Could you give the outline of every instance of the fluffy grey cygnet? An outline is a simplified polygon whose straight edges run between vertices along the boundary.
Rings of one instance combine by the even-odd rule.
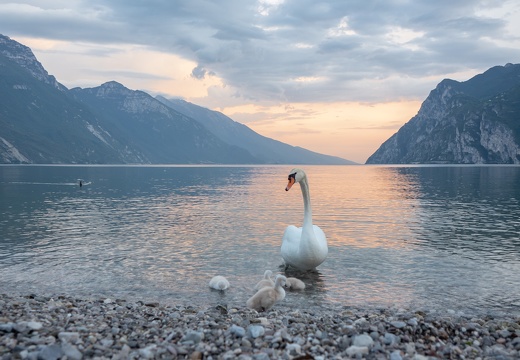
[[[286,283],[285,287],[288,289],[293,290],[304,290],[305,288],[305,283],[299,279],[298,279],[294,277],[288,277]]]
[[[229,288],[230,286],[230,284],[228,280],[223,276],[215,276],[210,280],[209,285],[210,287],[217,290],[225,290]]]
[[[274,282],[271,278],[272,272],[271,270],[266,270],[264,274],[264,275],[263,279],[258,282],[255,286],[254,290],[259,290],[264,287],[274,287],[275,283]]]
[[[285,291],[283,287],[286,281],[286,277],[282,275],[277,275],[275,281],[274,287],[265,287],[261,289],[246,302],[247,307],[254,310],[259,311],[264,311],[269,309],[276,303],[282,301],[285,297]]]

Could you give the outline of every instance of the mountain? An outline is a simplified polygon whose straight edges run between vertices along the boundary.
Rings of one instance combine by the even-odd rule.
[[[310,151],[300,147],[295,147],[261,135],[244,125],[233,120],[220,112],[210,110],[188,102],[178,99],[167,99],[161,96],[155,97],[164,104],[194,119],[218,137],[218,138],[227,143],[246,150],[263,163],[275,164],[276,163],[286,164],[290,163],[295,164],[325,164],[329,165],[350,164],[356,163],[337,157],[325,155]]]
[[[62,91],[66,91],[68,89],[58,82],[54,76],[48,74],[41,64],[36,58],[29,47],[12,40],[8,37],[0,34],[0,55],[4,56],[7,59],[17,64],[30,73],[33,77],[42,82],[50,85]]]
[[[245,150],[223,142],[196,121],[166,106],[145,92],[130,90],[116,82],[112,81],[95,88],[85,89],[75,88],[70,91],[73,97],[87,106],[103,124],[103,128],[106,133],[114,135],[131,149],[138,149],[142,162],[155,163],[256,163],[260,162]]]
[[[446,79],[439,83],[423,103],[418,113],[395,134],[383,143],[377,151],[368,158],[367,164],[449,163],[456,164],[520,164],[520,64],[507,64],[503,66],[496,66],[466,81],[462,82]]]
[[[96,162],[103,163],[118,162],[120,157],[111,147],[92,134],[103,132],[96,118],[85,106],[70,98],[67,94],[68,90],[45,71],[28,48],[15,42],[4,36],[0,37],[0,163],[89,163]]]
[[[352,163],[347,160],[320,154],[286,144],[264,137],[220,114],[188,103],[183,108],[163,99],[157,100],[145,92],[131,90],[116,82],[110,81],[98,87],[85,89],[75,88],[70,90],[61,84],[43,68],[29,48],[0,34],[0,163],[84,163],[111,164],[126,163],[149,164],[198,164],[205,163],[240,164],[280,163],[309,164],[341,164]],[[248,141],[236,141],[235,137],[243,137]]]

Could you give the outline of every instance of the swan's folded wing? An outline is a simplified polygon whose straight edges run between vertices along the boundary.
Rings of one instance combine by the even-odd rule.
[[[286,228],[282,239],[281,252],[282,257],[287,265],[294,265],[295,260],[297,260],[299,251],[299,246],[302,233],[302,228],[291,225]]]
[[[300,241],[302,232],[302,228],[301,227],[297,227],[293,225],[289,225],[286,229],[283,236],[282,241],[282,247],[284,243],[290,244],[295,244],[297,247]]]
[[[322,229],[317,226],[318,225],[313,225],[313,229],[316,237],[316,239],[321,249],[321,253],[322,253],[324,257],[326,257],[328,253],[328,245],[326,236]]]
[[[326,236],[322,229],[318,226],[317,225],[313,225],[313,230],[318,241],[324,241],[326,244]]]

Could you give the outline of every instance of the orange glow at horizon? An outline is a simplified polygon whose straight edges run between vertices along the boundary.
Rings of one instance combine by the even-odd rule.
[[[255,131],[261,134],[295,146],[300,146],[310,150],[330,155],[339,156],[362,164],[385,141],[418,112],[421,102],[415,100],[372,104],[348,103],[312,103],[281,105],[266,107],[247,105],[221,109],[223,113],[237,121],[244,123]]]

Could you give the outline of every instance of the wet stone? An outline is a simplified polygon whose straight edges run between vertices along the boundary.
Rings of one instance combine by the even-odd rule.
[[[243,327],[235,325],[232,325],[230,329],[230,333],[238,337],[244,337],[246,333],[245,329]]]
[[[252,325],[248,327],[247,332],[248,330],[248,334],[252,339],[257,338],[260,336],[264,335],[265,331],[265,329],[263,326],[257,325]]]
[[[398,329],[404,328],[406,325],[407,324],[403,321],[392,321],[390,324],[394,327]]]
[[[38,359],[43,360],[56,360],[61,358],[64,354],[62,349],[60,345],[56,344],[52,344],[54,345],[45,346],[38,354]]]

